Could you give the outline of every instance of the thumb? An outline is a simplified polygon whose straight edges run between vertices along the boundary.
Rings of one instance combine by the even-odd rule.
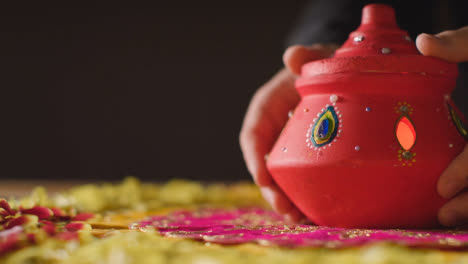
[[[283,61],[287,69],[294,74],[298,75],[301,73],[301,69],[302,65],[306,63],[314,60],[323,59],[331,56],[338,47],[339,46],[332,44],[326,45],[318,44],[310,46],[295,45],[290,47],[284,52],[283,57]]]
[[[416,45],[419,50],[423,55],[427,56],[431,56],[446,60],[452,62],[459,62],[468,61],[468,26],[456,30],[444,31],[440,33],[435,35],[431,35],[423,33],[418,36],[416,40]]]

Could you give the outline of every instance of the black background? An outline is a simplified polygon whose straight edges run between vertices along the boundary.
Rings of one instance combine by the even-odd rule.
[[[135,175],[143,180],[161,181],[176,177],[210,181],[229,181],[250,178],[243,161],[238,141],[238,136],[245,111],[254,91],[282,67],[281,59],[287,38],[307,0],[286,2],[260,1],[165,2],[156,7],[140,6],[102,6],[74,7],[46,6],[42,3],[0,8],[0,24],[1,146],[2,156],[0,164],[2,179],[118,180],[127,175]],[[423,30],[426,21],[431,21],[432,10],[413,3],[397,10],[406,10],[407,16],[398,15],[404,28],[418,27]],[[466,89],[457,89],[455,98],[467,114]],[[460,87],[467,87],[466,78],[458,82]],[[468,68],[466,63],[460,66],[465,76]],[[330,1],[329,10],[333,11],[336,5]]]
[[[209,4],[177,2],[152,8],[141,6],[68,8],[26,5],[21,7],[3,8],[0,12],[2,92],[2,179],[75,179],[117,180],[129,174],[147,180],[165,180],[173,177],[206,180],[226,180],[249,179],[238,144],[238,135],[245,110],[254,91],[282,66],[281,56],[284,49],[286,36],[305,1],[244,3],[221,1]]]

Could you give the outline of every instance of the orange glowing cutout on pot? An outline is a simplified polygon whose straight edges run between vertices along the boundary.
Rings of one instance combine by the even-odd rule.
[[[416,140],[416,132],[414,127],[411,121],[410,121],[405,115],[398,120],[396,127],[396,136],[398,140],[399,143],[403,149],[407,151],[411,149],[414,145]]]

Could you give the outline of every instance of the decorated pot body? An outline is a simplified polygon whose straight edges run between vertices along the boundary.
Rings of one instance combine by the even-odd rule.
[[[333,57],[326,63],[316,62],[304,66],[302,77],[297,80],[296,87],[302,98],[283,130],[268,158],[267,167],[278,185],[298,208],[313,222],[320,225],[361,228],[426,228],[438,225],[437,218],[438,209],[446,202],[437,194],[436,185],[438,178],[451,161],[461,152],[466,143],[466,128],[463,117],[450,100],[450,93],[455,85],[455,77],[449,74],[431,74],[440,67],[439,61],[432,58],[423,67],[431,67],[425,71],[363,70],[359,67],[347,64],[353,70],[340,70],[335,67],[327,68],[324,64],[336,61]],[[390,59],[373,56],[369,57],[372,62],[357,62],[387,69],[393,66],[384,66]],[[417,55],[395,56],[393,60],[411,63]],[[352,65],[356,60],[352,58]]]

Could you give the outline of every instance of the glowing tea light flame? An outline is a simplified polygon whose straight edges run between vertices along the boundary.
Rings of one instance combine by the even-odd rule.
[[[414,127],[411,121],[405,116],[403,116],[398,122],[396,128],[396,136],[399,142],[403,149],[407,151],[411,149],[415,143],[416,139],[416,132]]]

